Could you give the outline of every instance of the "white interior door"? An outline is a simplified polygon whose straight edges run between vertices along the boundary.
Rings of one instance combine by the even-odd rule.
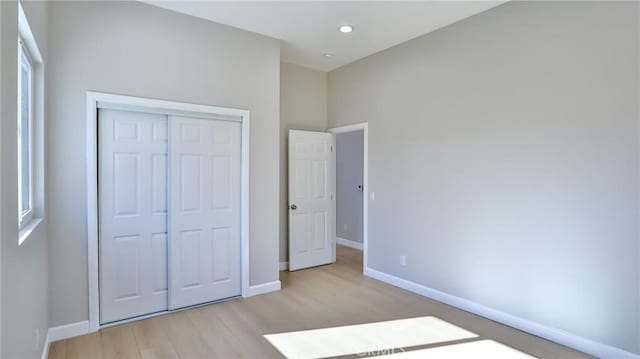
[[[289,135],[289,270],[296,270],[330,263],[334,261],[335,245],[333,237],[335,224],[334,207],[335,171],[333,150],[334,144],[334,136],[328,133],[290,130]]]
[[[167,116],[160,115],[101,109],[99,115],[99,244],[100,323],[106,323],[160,311],[167,311]]]
[[[172,116],[170,120],[170,203],[169,218],[170,240],[170,308],[174,309],[241,295],[240,271],[240,229],[241,123],[235,122]]]

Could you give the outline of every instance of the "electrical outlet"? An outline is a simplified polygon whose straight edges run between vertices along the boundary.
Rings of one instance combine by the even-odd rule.
[[[405,255],[401,255],[400,258],[400,265],[402,266],[406,266],[406,257]]]
[[[371,201],[374,201],[375,199],[375,192],[370,192],[370,195],[369,196]]]

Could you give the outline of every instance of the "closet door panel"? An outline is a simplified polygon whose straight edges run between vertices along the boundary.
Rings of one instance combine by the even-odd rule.
[[[241,126],[239,122],[198,119],[172,116],[170,122],[170,204],[169,217],[170,239],[170,308],[174,309],[240,295],[240,190]]]
[[[100,109],[99,114],[99,250],[100,322],[106,323],[161,311],[167,310],[167,166],[167,116],[124,111]]]

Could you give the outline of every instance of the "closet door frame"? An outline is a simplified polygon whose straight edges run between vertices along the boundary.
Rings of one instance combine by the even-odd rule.
[[[99,245],[98,178],[98,109],[114,109],[161,114],[169,116],[169,122],[172,115],[218,120],[236,121],[241,123],[241,160],[240,219],[241,293],[242,297],[248,297],[255,293],[250,290],[249,237],[249,227],[250,129],[250,111],[238,109],[185,103],[88,91],[86,95],[86,121],[87,205],[88,269],[89,309],[89,318],[87,332],[97,332],[102,326],[99,320],[100,307],[98,251]],[[167,311],[133,319],[137,320],[147,317],[171,312]],[[123,320],[117,325],[127,321]]]

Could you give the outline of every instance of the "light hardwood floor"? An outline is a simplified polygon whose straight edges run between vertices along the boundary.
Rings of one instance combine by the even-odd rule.
[[[282,356],[263,338],[265,334],[329,327],[432,315],[478,334],[481,339],[492,339],[540,358],[583,358],[587,355],[534,336],[363,276],[361,252],[338,245],[336,264],[294,272],[281,272],[282,291],[250,298],[228,301],[108,328],[95,333],[52,343],[49,353],[51,359],[78,358],[278,358]]]

